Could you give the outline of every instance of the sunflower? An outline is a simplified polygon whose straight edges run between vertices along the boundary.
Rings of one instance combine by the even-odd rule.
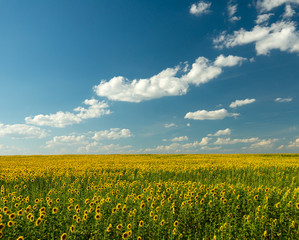
[[[116,206],[117,209],[120,209],[121,208],[121,204],[119,202]]]
[[[43,212],[47,211],[46,210],[46,209],[47,208],[43,207],[38,211]]]
[[[155,215],[153,219],[154,219],[155,222],[158,218],[158,215]]]
[[[122,224],[118,224],[120,225],[117,225],[116,229],[117,227],[117,230],[121,230],[122,228]]]
[[[142,220],[139,222],[139,226],[142,227],[144,226],[144,222]]]
[[[118,210],[115,208],[114,208],[112,209],[112,213],[114,213]]]
[[[9,221],[7,224],[8,227],[12,227],[14,225],[13,221]]]
[[[84,221],[87,220],[88,216],[89,215],[85,214],[84,213],[83,218]]]
[[[55,214],[58,212],[58,209],[59,208],[55,207],[52,209],[52,213]]]
[[[160,224],[162,227],[165,223],[165,220],[163,218],[162,221],[161,220]]]
[[[175,226],[173,227],[177,227],[179,223],[178,221],[175,221],[173,225]]]
[[[24,237],[22,236],[20,236],[16,239],[19,240],[24,240]]]
[[[98,214],[96,214],[94,218],[97,220],[100,220],[102,216],[99,212]]]
[[[127,208],[125,204],[124,207],[122,209],[123,212],[126,212]]]
[[[74,225],[71,225],[70,230],[72,233],[73,233],[75,229]]]
[[[0,223],[0,233],[5,227],[6,226],[2,223]]]
[[[140,205],[140,209],[143,209],[145,207],[145,203],[142,202]]]
[[[76,220],[77,224],[78,223],[82,220],[81,219],[79,216]]]
[[[62,240],[66,240],[67,239],[67,235],[68,234],[64,233],[62,234],[60,239]]]
[[[142,239],[139,235],[137,238],[137,240],[141,240]]]
[[[127,236],[129,236],[127,232],[124,232],[122,235],[122,239],[125,239],[129,237]]]
[[[106,230],[108,232],[110,232],[112,229],[112,225],[110,223]]]
[[[9,219],[12,220],[16,217],[16,214],[15,213],[11,213],[9,216]]]
[[[129,223],[127,226],[127,230],[128,228],[130,230],[132,227],[133,226]]]

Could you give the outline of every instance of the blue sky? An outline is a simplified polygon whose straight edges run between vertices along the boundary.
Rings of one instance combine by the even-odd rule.
[[[299,152],[299,110],[298,105],[299,77],[299,59],[298,0],[218,1],[155,1],[119,1],[36,1],[1,1],[0,14],[0,109],[0,154],[67,154],[152,153],[262,153]]]

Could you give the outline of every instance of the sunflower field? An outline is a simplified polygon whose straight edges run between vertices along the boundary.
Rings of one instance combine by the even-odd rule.
[[[0,238],[17,240],[54,239],[94,240],[111,239],[162,239],[205,239],[299,239],[299,154],[254,154],[212,155],[64,155],[42,156],[0,156]]]

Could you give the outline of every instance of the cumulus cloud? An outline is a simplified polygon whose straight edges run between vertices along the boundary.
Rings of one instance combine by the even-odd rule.
[[[78,113],[66,112],[58,111],[57,113],[46,115],[41,114],[31,117],[26,117],[25,120],[27,124],[31,124],[41,126],[45,126],[58,127],[62,128],[68,125],[76,124],[81,122],[85,119],[102,117],[100,116],[112,113],[107,108],[109,107],[107,103],[103,101],[99,102],[98,100],[94,99],[86,99],[83,103],[90,107],[86,108],[79,106],[73,110]]]
[[[238,21],[242,18],[239,16],[235,16],[235,14],[237,11],[238,4],[234,3],[234,1],[230,0],[228,3],[227,9],[229,18],[229,21],[233,22]]]
[[[288,145],[287,144],[287,148],[299,148],[299,138],[298,138],[294,141],[290,141]]]
[[[230,113],[225,109],[219,109],[221,110],[209,111],[203,110],[199,110],[195,112],[188,112],[185,116],[185,118],[189,119],[198,120],[214,120],[223,119],[226,117],[236,117],[240,115],[237,113]]]
[[[273,147],[273,143],[278,141],[278,139],[263,139],[255,143],[254,143],[249,147],[251,148],[271,148]]]
[[[106,145],[98,142],[93,142],[91,143],[90,143],[85,146],[79,147],[77,150],[77,152],[82,153],[88,153],[107,154],[128,153],[132,152],[130,151],[132,147],[131,145],[127,145],[111,144]]]
[[[295,15],[296,12],[292,9],[292,7],[288,4],[287,6],[286,4],[284,15],[283,13],[283,18],[290,18]]]
[[[204,146],[208,144],[211,139],[212,138],[207,137],[203,137],[201,141],[198,145],[200,146]]]
[[[210,2],[200,1],[197,3],[195,3],[191,5],[190,9],[190,13],[194,15],[201,15],[206,14],[210,12],[211,3]]]
[[[217,65],[204,57],[198,57],[189,70],[183,69],[179,66],[172,68],[168,68],[157,74],[149,78],[141,79],[135,79],[131,81],[122,76],[114,77],[108,81],[102,80],[99,85],[94,86],[94,90],[97,95],[101,97],[106,97],[110,100],[132,102],[139,102],[152,99],[159,98],[166,96],[177,96],[186,94],[190,84],[198,86],[208,82],[220,75],[222,71],[222,67],[230,67],[239,64],[244,58],[233,56],[224,57],[223,55],[215,61],[219,64]],[[228,59],[231,61],[229,65],[223,63],[222,59]]]
[[[0,137],[4,137],[21,138],[43,138],[47,136],[48,135],[46,131],[37,127],[24,124],[19,124],[5,125],[0,123]]]
[[[256,142],[260,139],[256,137],[257,138],[251,138],[239,139],[223,138],[218,138],[214,143],[214,145],[228,145],[240,143],[251,143]]]
[[[228,67],[232,66],[241,65],[242,63],[243,62],[247,60],[246,58],[235,56],[230,55],[226,57],[221,54],[216,58],[215,63],[214,61],[215,66],[224,67]]]
[[[229,107],[232,108],[234,108],[245,105],[250,104],[256,101],[256,99],[247,99],[249,98],[242,100],[237,100],[231,103]]]
[[[294,99],[290,98],[277,98],[276,97],[275,102],[290,102]]]
[[[182,144],[176,142],[169,145],[160,145],[154,148],[148,148],[143,151],[147,152],[151,152],[156,153],[156,152],[161,153],[179,153],[190,152],[194,151],[199,150],[200,147],[203,148],[207,145],[210,140],[210,138],[206,137],[204,137],[200,142],[196,141],[189,143]]]
[[[112,128],[109,130],[107,130],[95,132],[93,137],[92,138],[92,139],[97,140],[106,139],[110,139],[114,140],[122,138],[128,138],[133,136],[130,130],[128,129]]]
[[[228,48],[251,43],[255,43],[255,47],[257,55],[267,55],[271,50],[275,49],[279,49],[280,51],[295,52],[299,52],[299,33],[296,29],[296,23],[291,21],[282,21],[271,24],[271,26],[264,26],[256,25],[251,31],[247,31],[242,28],[232,34],[227,34],[224,32],[217,38],[213,40],[214,44],[216,48],[221,48],[225,47]]]
[[[299,4],[299,0],[258,0],[257,3],[257,7],[260,11],[265,12],[270,11],[275,8],[281,5],[286,4]]]
[[[230,135],[231,133],[231,129],[227,128],[223,130],[219,130],[214,134],[210,134],[207,136],[217,136],[226,135]]]
[[[45,148],[52,148],[64,146],[72,146],[88,144],[88,142],[85,136],[83,135],[77,136],[73,135],[70,135],[66,136],[54,136],[52,140],[46,142]]]
[[[186,136],[179,136],[181,137],[176,137],[171,140],[171,141],[176,142],[180,142],[189,140],[188,139],[188,137]]]
[[[258,15],[256,21],[255,20],[256,24],[266,23],[268,21],[270,17],[274,15],[273,13],[270,13],[266,14],[262,14]]]

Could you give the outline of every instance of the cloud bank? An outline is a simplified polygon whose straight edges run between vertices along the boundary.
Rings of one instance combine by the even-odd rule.
[[[68,125],[77,124],[81,122],[85,119],[93,118],[97,118],[111,113],[109,109],[106,109],[110,106],[104,101],[100,102],[95,99],[86,99],[83,103],[90,107],[86,108],[79,106],[73,110],[78,113],[65,112],[59,111],[54,114],[45,115],[41,114],[32,117],[30,116],[25,118],[25,123],[30,124],[41,126],[59,127],[60,128],[64,127]]]
[[[209,2],[200,1],[197,3],[195,3],[191,5],[190,9],[190,13],[194,15],[201,15],[206,14],[210,12],[211,3]]]
[[[244,58],[230,55],[227,57],[220,55],[214,63],[203,57],[199,57],[192,65],[190,70],[178,66],[174,68],[168,68],[149,78],[141,79],[135,79],[131,81],[122,76],[114,77],[108,81],[102,80],[99,85],[94,86],[94,90],[97,95],[101,97],[106,97],[111,100],[118,101],[137,102],[169,96],[177,96],[186,94],[190,84],[197,86],[208,82],[220,75],[222,71],[222,67],[230,67],[241,64],[246,59]],[[179,74],[183,74],[180,77]]]
[[[225,47],[228,48],[251,43],[255,43],[255,47],[257,55],[265,55],[269,54],[271,50],[275,49],[292,53],[299,52],[299,33],[296,29],[296,23],[291,21],[282,21],[271,24],[270,26],[264,26],[256,25],[251,31],[247,31],[242,28],[232,34],[227,34],[224,32],[217,38],[213,40],[215,47],[220,49]]]
[[[230,113],[225,109],[219,109],[221,110],[209,111],[203,110],[199,110],[195,112],[188,112],[185,116],[185,118],[189,119],[198,120],[216,120],[223,119],[227,117],[236,117],[240,115],[237,113]]]

